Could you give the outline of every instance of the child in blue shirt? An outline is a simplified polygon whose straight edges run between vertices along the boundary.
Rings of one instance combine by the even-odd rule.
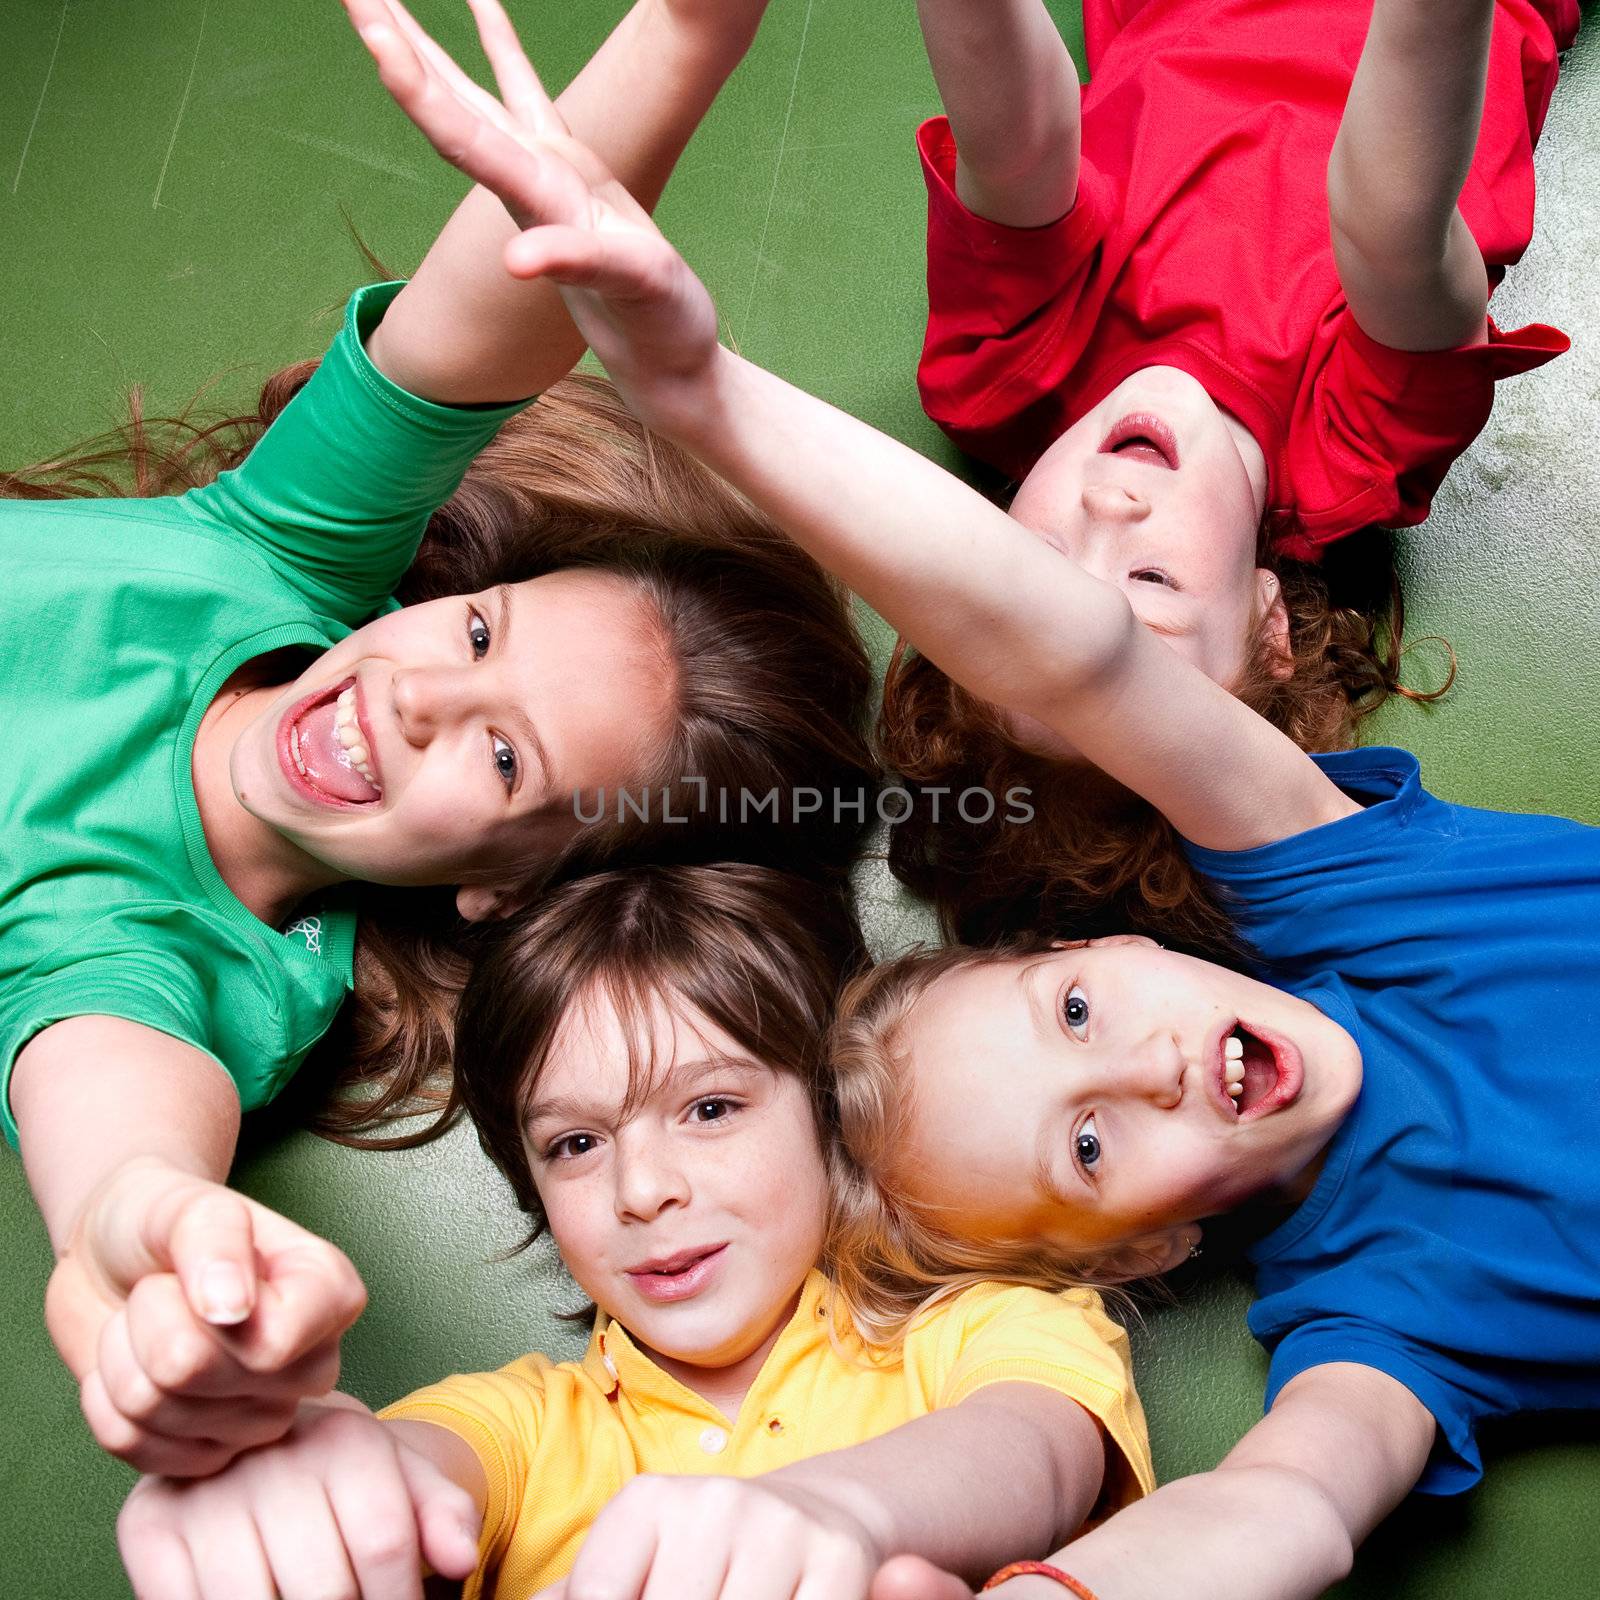
[[[1262,960],[1252,976],[1127,935],[999,952],[955,949],[891,961],[846,995],[834,1066],[845,1137],[877,1194],[858,1208],[855,1258],[929,1279],[954,1257],[968,1270],[1114,1282],[1170,1269],[1199,1247],[1201,1220],[1248,1205],[1296,1208],[1258,1247],[1265,1293],[1256,1322],[1275,1350],[1271,1409],[1216,1470],[1170,1484],[1001,1587],[1016,1596],[1314,1597],[1348,1570],[1355,1545],[1415,1486],[1449,1493],[1476,1477],[1475,1426],[1485,1415],[1548,1406],[1600,1407],[1600,1109],[1593,1040],[1600,1005],[1600,833],[1570,822],[1476,812],[1427,797],[1403,752],[1311,757],[1139,622],[1124,593],[1034,537],[935,466],[720,347],[710,298],[651,222],[555,130],[530,153],[496,137],[484,112],[399,88],[401,105],[473,175],[493,184],[525,232],[506,251],[513,275],[552,277],[632,409],[739,487],[967,691],[1041,732],[1064,762],[1095,766],[1162,812],[1233,903]],[[958,1600],[962,1582],[908,1558],[879,1577],[879,1600]],[[393,87],[396,38],[367,37]],[[504,83],[526,67],[502,37],[496,69]]]

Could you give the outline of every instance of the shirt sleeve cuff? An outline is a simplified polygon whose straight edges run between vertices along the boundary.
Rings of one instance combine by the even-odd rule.
[[[368,355],[364,345],[405,285],[403,280],[362,286],[348,300],[342,329],[325,359],[341,363],[374,398],[412,423],[426,425],[443,437],[480,438],[487,442],[504,422],[525,408],[536,396],[511,403],[453,406],[427,400],[401,388],[379,370]]]

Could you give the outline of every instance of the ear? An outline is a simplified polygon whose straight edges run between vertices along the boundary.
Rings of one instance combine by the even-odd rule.
[[[1175,1269],[1198,1253],[1201,1230],[1197,1225],[1189,1224],[1142,1236],[1114,1247],[1097,1258],[1096,1265],[1103,1273],[1107,1281],[1117,1282],[1162,1275]]]
[[[1276,575],[1264,568],[1256,568],[1256,602],[1257,632],[1270,675],[1281,681],[1293,675],[1294,661],[1290,638],[1289,620],[1280,582]]]
[[[499,889],[487,885],[463,885],[458,889],[456,900],[458,912],[463,919],[470,922],[481,922],[509,915],[513,907]]]

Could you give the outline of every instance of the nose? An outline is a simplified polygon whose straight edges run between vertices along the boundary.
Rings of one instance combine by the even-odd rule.
[[[1124,1095],[1153,1104],[1161,1109],[1172,1109],[1182,1101],[1189,1057],[1175,1033],[1166,1029],[1155,1029],[1142,1041],[1130,1047],[1120,1060],[1117,1086]]]
[[[476,688],[475,680],[465,669],[445,667],[421,667],[397,670],[391,680],[391,701],[403,735],[412,745],[424,746],[443,729],[453,725],[470,711]]]
[[[1091,522],[1132,525],[1142,521],[1150,515],[1151,507],[1149,502],[1134,491],[1119,484],[1103,483],[1091,483],[1082,488],[1081,503]]]
[[[690,1185],[682,1163],[675,1159],[669,1145],[659,1138],[641,1137],[619,1138],[613,1165],[615,1210],[619,1220],[652,1221],[670,1206],[686,1204],[690,1197]]]

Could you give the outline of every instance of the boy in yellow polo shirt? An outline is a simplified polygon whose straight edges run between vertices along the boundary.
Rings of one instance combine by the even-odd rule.
[[[373,1600],[416,1600],[423,1563],[467,1582],[467,1599],[522,1600],[550,1586],[625,1600],[661,1593],[707,1600],[862,1600],[881,1561],[908,1550],[978,1579],[1014,1557],[1039,1554],[1153,1486],[1147,1439],[1123,1335],[1088,1289],[1061,1294],[984,1282],[955,1287],[887,1348],[832,1282],[855,1174],[837,1146],[822,1041],[839,982],[861,959],[859,934],[840,895],[766,868],[729,866],[640,868],[590,876],[555,889],[478,967],[457,1018],[458,1080],[484,1145],[598,1310],[588,1353],[576,1363],[528,1355],[497,1372],[448,1378],[375,1416],[344,1396],[305,1405],[291,1434],[200,1483],[147,1479],[135,1489],[118,1529],[140,1600],[260,1600],[340,1591]]]

